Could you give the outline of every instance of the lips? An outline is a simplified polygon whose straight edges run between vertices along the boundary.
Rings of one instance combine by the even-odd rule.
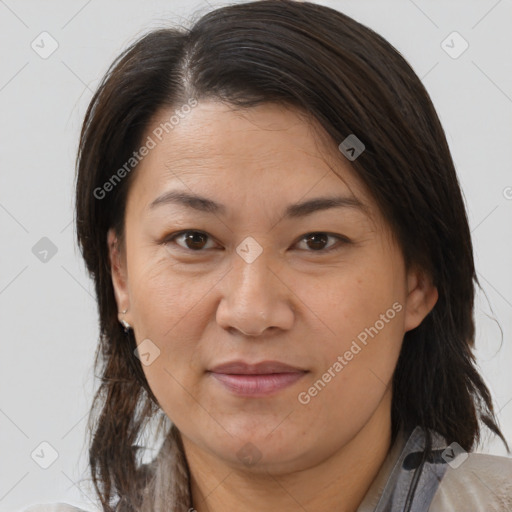
[[[302,378],[307,372],[307,370],[276,361],[265,361],[255,364],[251,364],[241,361],[234,361],[218,365],[208,372],[218,382],[227,390],[236,395],[248,397],[261,397],[274,394],[293,384]]]
[[[301,368],[295,367],[276,361],[265,361],[254,364],[250,364],[243,361],[233,361],[218,365],[209,371],[215,373],[247,375],[260,375],[281,373],[302,372],[307,371]]]

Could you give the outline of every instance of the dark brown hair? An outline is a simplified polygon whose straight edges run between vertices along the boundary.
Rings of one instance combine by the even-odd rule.
[[[106,232],[113,226],[122,242],[126,196],[136,169],[115,185],[104,199],[96,193],[140,146],[153,114],[165,107],[178,107],[190,100],[216,99],[242,109],[268,102],[291,106],[316,118],[336,145],[353,133],[365,144],[365,150],[351,165],[376,201],[402,249],[407,267],[416,264],[427,271],[439,293],[438,303],[418,327],[406,333],[393,379],[392,426],[394,439],[399,429],[411,430],[417,425],[434,430],[470,451],[480,439],[480,420],[506,443],[497,425],[490,394],[476,367],[473,353],[475,333],[473,312],[476,278],[470,233],[463,199],[445,135],[429,96],[418,77],[396,49],[375,32],[336,10],[307,2],[264,0],[219,8],[199,18],[191,28],[165,28],[152,31],[135,42],[113,62],[90,102],[83,124],[77,160],[76,219],[78,243],[96,288],[101,336],[95,364],[102,377],[90,414],[90,462],[93,481],[105,511],[114,510],[116,503],[124,503],[126,510],[140,509],[142,491],[150,479],[148,467],[138,461],[136,443],[148,420],[160,409],[134,353],[136,345],[132,330],[127,336],[120,325],[111,279]],[[186,460],[178,458],[180,479],[173,510],[186,510],[189,505]],[[179,435],[171,431],[167,440],[182,454]]]

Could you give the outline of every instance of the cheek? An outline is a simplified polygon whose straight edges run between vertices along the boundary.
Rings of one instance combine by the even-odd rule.
[[[332,349],[338,351],[361,333],[363,338],[365,332],[377,323],[377,330],[386,332],[393,338],[399,337],[402,329],[403,292],[400,288],[400,277],[394,270],[390,262],[380,260],[372,261],[362,257],[357,264],[351,265],[349,269],[335,269],[327,275],[306,280],[301,280],[294,289],[306,308],[313,312],[322,337]],[[384,314],[384,320],[380,319]]]
[[[189,276],[184,277],[175,272],[171,273],[168,268],[153,267],[140,275],[135,295],[134,311],[136,311],[135,334],[138,343],[150,339],[158,356],[148,365],[143,365],[143,370],[149,385],[162,408],[173,422],[180,428],[186,427],[180,420],[189,416],[193,410],[195,418],[201,411],[195,398],[199,393],[200,373],[196,370],[200,367],[199,358],[198,341],[209,317],[205,309],[205,294],[212,286],[207,278],[199,279]]]
[[[208,298],[207,294],[218,280],[215,276],[197,276],[180,274],[165,261],[138,267],[138,273],[135,265],[130,280],[133,284],[131,292],[131,306],[133,311],[135,336],[138,344],[152,342],[147,346],[157,355],[149,366],[142,365],[149,384],[158,399],[177,397],[183,402],[185,388],[194,395],[198,379],[196,370],[200,368],[198,344],[202,334],[211,317],[207,310]]]
[[[403,309],[398,302],[390,304],[385,300],[379,303],[382,307],[362,301],[362,309],[354,307],[354,303],[350,301],[342,313],[327,320],[336,332],[336,336],[325,336],[322,341],[323,345],[320,368],[302,388],[299,402],[304,410],[303,420],[312,423],[311,427],[323,428],[325,438],[338,439],[342,433],[345,439],[350,439],[372,416],[385,396],[391,389],[392,377],[400,351],[403,335]]]
[[[308,383],[314,387],[312,394],[318,393],[318,398],[311,398],[318,403],[312,407],[322,407],[319,402],[337,404],[334,415],[358,414],[365,416],[376,406],[389,386],[400,351],[404,333],[404,306],[401,291],[391,265],[383,260],[370,265],[364,261],[359,269],[353,268],[350,273],[341,273],[335,279],[331,278],[317,283],[318,287],[304,290],[308,306],[320,320],[322,353],[318,371]]]
[[[393,373],[400,350],[404,333],[404,309],[403,298],[396,291],[388,275],[383,274],[379,276],[369,275],[366,279],[362,279],[354,295],[358,297],[357,301],[351,302],[346,311],[347,322],[350,317],[350,328],[348,332],[350,339],[344,338],[346,344],[344,354],[347,360],[351,358],[350,364],[361,369],[354,377],[354,385],[359,386],[367,390],[372,383],[378,387],[383,384],[387,386]]]
[[[167,260],[164,255],[152,262],[140,266],[135,265],[130,282],[135,282],[135,286],[131,289],[132,308],[136,317],[134,323],[144,329],[144,335],[151,335],[160,340],[172,338],[178,334],[180,338],[187,337],[187,332],[198,330],[201,326],[201,317],[205,321],[206,317],[198,314],[202,304],[207,298],[207,294],[219,279],[220,273],[199,274],[188,271],[181,271]]]

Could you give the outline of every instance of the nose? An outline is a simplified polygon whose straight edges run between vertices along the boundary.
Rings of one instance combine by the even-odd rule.
[[[293,294],[284,281],[268,264],[262,253],[255,261],[248,263],[241,258],[236,257],[233,266],[226,276],[219,284],[219,288],[222,295],[216,314],[217,324],[229,331],[238,331],[247,336],[259,336],[268,331],[280,329],[287,330],[292,327],[295,314],[293,304]]]

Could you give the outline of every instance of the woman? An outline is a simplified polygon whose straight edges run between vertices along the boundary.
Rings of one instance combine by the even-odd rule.
[[[473,305],[476,277],[466,211],[445,135],[425,88],[401,55],[376,33],[333,9],[306,2],[265,0],[220,8],[200,18],[189,31],[157,30],[141,38],[114,62],[91,101],[81,132],[76,193],[78,240],[97,292],[101,334],[97,363],[102,378],[91,416],[90,462],[93,481],[104,511],[342,511],[346,512],[512,510],[512,463],[509,458],[473,453],[483,424],[506,443],[494,415],[491,396],[475,366]],[[140,452],[162,435],[158,456],[145,464]],[[140,439],[157,426],[154,441]]]

